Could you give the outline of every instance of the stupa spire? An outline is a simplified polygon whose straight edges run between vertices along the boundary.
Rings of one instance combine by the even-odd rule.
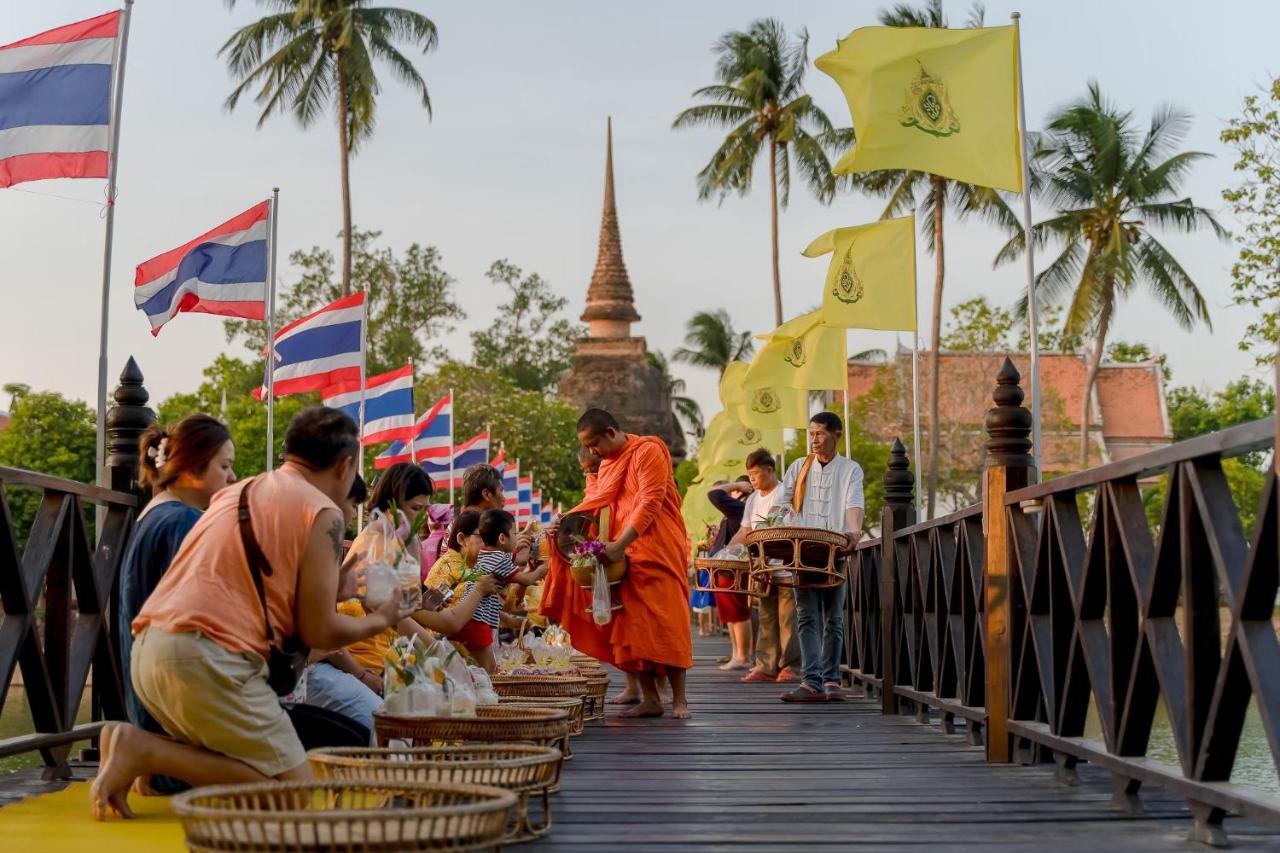
[[[602,338],[630,337],[630,324],[641,319],[635,308],[633,292],[623,257],[614,189],[611,116],[607,122],[604,204],[603,208],[597,259],[588,290],[585,310],[581,319],[589,324],[591,337]]]

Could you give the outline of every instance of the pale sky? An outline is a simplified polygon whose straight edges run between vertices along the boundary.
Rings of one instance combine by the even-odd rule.
[[[579,315],[595,258],[601,204],[605,118],[613,115],[617,195],[625,254],[648,346],[669,352],[681,343],[685,320],[696,310],[726,307],[740,327],[761,333],[772,327],[767,170],[762,160],[756,188],[748,197],[699,204],[694,179],[723,135],[716,130],[673,132],[669,125],[696,87],[713,82],[712,43],[723,32],[775,14],[792,30],[809,28],[811,61],[855,27],[872,24],[884,2],[541,2],[399,2],[431,16],[440,30],[440,47],[417,63],[430,87],[436,117],[431,122],[405,89],[384,72],[377,134],[352,163],[356,226],[383,230],[385,243],[399,251],[414,241],[439,247],[468,317],[444,343],[465,354],[469,330],[489,324],[500,295],[483,273],[499,257],[543,275]],[[138,359],[155,402],[199,384],[202,369],[226,346],[218,317],[180,315],[155,339],[131,298],[134,265],[198,235],[281,188],[280,255],[319,243],[334,248],[341,221],[336,130],[329,121],[304,132],[288,117],[276,117],[258,131],[252,102],[228,115],[221,106],[232,85],[217,50],[234,29],[262,13],[248,0],[231,12],[218,0],[137,0],[126,71],[110,325],[111,385],[130,353]],[[1196,168],[1185,188],[1196,202],[1222,212],[1221,189],[1233,181],[1231,152],[1217,140],[1223,124],[1279,65],[1280,3],[1268,0],[1222,4],[1195,0],[991,0],[986,22],[1004,25],[1011,10],[1021,8],[1027,104],[1033,130],[1050,110],[1081,95],[1092,77],[1144,127],[1154,105],[1170,100],[1195,116],[1187,147],[1217,155]],[[96,385],[104,180],[30,182],[0,193],[4,262],[0,285],[0,382],[18,381],[90,401]],[[1146,297],[1120,307],[1114,337],[1146,341],[1169,355],[1176,383],[1217,387],[1253,369],[1252,358],[1236,350],[1249,314],[1231,305],[1229,270],[1236,248],[1207,235],[1165,238],[1209,298],[1215,329],[1184,333]],[[827,259],[807,260],[799,252],[816,234],[877,218],[882,203],[849,193],[822,207],[797,183],[780,225],[785,313],[791,317],[818,304]],[[1025,284],[1021,264],[990,270],[1002,236],[980,225],[948,223],[946,307],[983,293],[998,304],[1010,304]],[[7,0],[0,4],[0,44],[110,10],[110,0]],[[833,81],[810,67],[808,89],[837,124],[848,125],[848,111]],[[712,374],[677,365],[709,417],[718,407]],[[919,247],[921,330],[927,330],[934,262]],[[852,333],[851,347],[894,346],[893,334]],[[961,25],[969,7],[951,0],[946,13]],[[285,264],[281,282],[296,278]]]

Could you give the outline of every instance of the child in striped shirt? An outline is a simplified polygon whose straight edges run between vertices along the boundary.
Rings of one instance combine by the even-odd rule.
[[[482,514],[478,529],[483,544],[476,561],[476,569],[482,573],[494,575],[503,586],[514,583],[526,586],[537,583],[546,572],[545,567],[530,571],[521,571],[529,562],[532,551],[529,543],[517,542],[515,519],[510,513],[503,510],[491,509]],[[464,629],[452,638],[463,643],[477,663],[488,672],[496,670],[496,660],[492,648],[502,609],[502,595],[488,595],[477,607],[471,620]]]

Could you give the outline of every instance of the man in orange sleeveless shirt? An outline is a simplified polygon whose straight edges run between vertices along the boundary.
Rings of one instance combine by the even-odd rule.
[[[581,445],[602,461],[583,501],[571,511],[590,511],[609,507],[613,530],[602,533],[607,543],[606,558],[612,561],[628,556],[630,569],[618,588],[622,607],[608,624],[597,627],[585,614],[591,596],[568,577],[563,559],[554,556],[556,583],[549,581],[542,612],[565,623],[579,649],[638,676],[643,700],[622,714],[629,717],[660,717],[664,711],[654,678],[664,670],[672,685],[674,718],[687,719],[690,715],[685,694],[685,674],[692,665],[692,643],[688,606],[689,589],[686,564],[690,548],[680,512],[680,497],[673,478],[670,454],[660,438],[623,433],[613,416],[602,409],[589,409],[576,424]]]

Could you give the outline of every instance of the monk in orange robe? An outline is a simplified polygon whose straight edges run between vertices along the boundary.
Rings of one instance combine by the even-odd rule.
[[[679,720],[690,717],[685,691],[685,673],[692,665],[692,642],[688,604],[689,589],[686,565],[690,547],[680,511],[680,497],[674,481],[670,454],[660,438],[623,433],[610,413],[592,408],[577,423],[580,445],[601,461],[599,469],[582,502],[571,511],[592,511],[610,507],[611,530],[602,532],[608,561],[629,558],[629,571],[617,589],[622,607],[606,625],[596,626],[589,613],[591,594],[571,579],[565,559],[553,554],[553,566],[544,591],[542,612],[570,630],[576,648],[638,677],[642,701],[622,714],[629,717],[659,717],[664,709],[654,678],[664,672],[672,685],[672,715]]]

